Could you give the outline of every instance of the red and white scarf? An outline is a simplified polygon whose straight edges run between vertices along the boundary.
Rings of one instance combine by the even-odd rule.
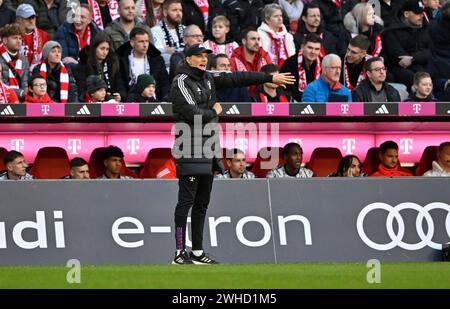
[[[20,79],[20,77],[23,66],[21,57],[19,52],[15,65],[10,56],[10,55],[3,44],[0,44],[0,54],[8,65],[8,67],[9,73],[8,71],[9,79],[9,86],[14,89],[19,89],[19,82],[16,77],[15,72]]]
[[[194,0],[195,4],[197,5],[200,10],[202,14],[204,19],[205,27],[207,27],[209,18],[209,11],[208,13],[209,7],[209,1],[207,0]]]
[[[225,46],[225,54],[230,58],[235,48],[234,42],[232,42],[225,44],[218,44],[215,42],[211,40],[208,41],[209,47],[212,50],[213,54],[217,54],[221,53],[220,51],[220,47],[223,46]]]
[[[0,103],[3,104],[8,103],[7,90],[5,86],[1,80],[0,81]]]
[[[105,29],[104,28],[100,8],[98,3],[94,0],[88,0],[88,3],[92,9],[93,13],[92,17],[94,21],[101,30]],[[111,18],[113,21],[117,18],[119,17],[118,10],[118,2],[115,0],[108,0],[107,3],[109,10]]]
[[[302,51],[300,48],[298,55],[298,69],[299,81],[298,90],[303,93],[307,85],[306,73],[305,70],[302,65],[303,61],[303,58]],[[314,75],[314,80],[316,80],[320,77],[321,71],[321,60],[319,55],[316,60],[316,65]]]
[[[79,45],[79,50],[80,50],[85,47],[85,46],[90,45],[91,39],[91,34],[89,25],[87,25],[83,38],[81,35],[81,33],[77,32],[76,33]]]
[[[355,86],[352,85],[350,81],[350,74],[349,74],[347,62],[345,60],[344,65],[344,75],[345,86],[351,91],[360,84],[361,80],[362,82],[366,77],[366,73],[363,67],[363,69],[362,69]]]
[[[27,58],[30,65],[30,73],[36,64],[40,64],[42,56],[41,50],[41,46],[43,46],[43,42],[44,38],[40,34],[37,28],[36,28],[30,33],[22,36],[22,44],[21,55]]]
[[[339,7],[340,9],[341,3],[341,1],[339,0],[332,0],[332,1],[338,9]]]
[[[374,47],[371,55],[374,57],[378,57],[380,55],[382,48],[382,41],[381,36],[378,32],[375,37],[375,45]]]
[[[278,65],[278,67],[281,67],[284,62],[288,57],[288,53],[287,48],[285,42],[285,37],[280,35],[278,35],[274,36],[271,32],[266,32],[271,40],[272,42],[268,51],[273,63]]]
[[[67,103],[68,99],[69,81],[69,77],[67,69],[61,61],[60,66],[60,103]],[[47,76],[47,65],[45,61],[43,61],[40,67],[40,74],[45,80]]]

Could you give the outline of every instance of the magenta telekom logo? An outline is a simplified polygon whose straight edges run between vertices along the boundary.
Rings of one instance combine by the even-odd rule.
[[[413,139],[409,138],[405,138],[407,139],[400,139],[400,150],[401,148],[403,150],[403,154],[411,154],[411,150],[413,149]]]
[[[41,108],[41,110],[43,114],[44,115],[48,115],[50,111],[50,105],[44,104],[46,105],[42,105]]]
[[[273,113],[275,109],[275,105],[273,104],[267,104],[266,106],[266,110],[270,115],[273,114]]]
[[[340,109],[342,113],[343,114],[348,114],[349,110],[350,109],[349,104],[342,104],[340,105]]]
[[[77,151],[81,150],[81,139],[68,139],[68,150],[71,151],[71,154],[76,155],[77,155],[80,153]]]
[[[419,114],[422,109],[422,105],[420,103],[417,103],[413,104],[413,110],[415,114]]]
[[[25,140],[23,139],[11,139],[11,149],[19,152],[24,149]]]
[[[123,114],[125,110],[125,106],[123,104],[119,104],[117,105],[116,106],[116,112],[120,115],[122,115]]]
[[[345,151],[345,154],[348,155],[352,154],[356,147],[356,139],[352,138],[344,138],[342,141],[342,147]]]
[[[138,154],[137,151],[138,150],[140,149],[140,139],[138,138],[130,138],[126,140],[126,144],[127,144],[126,148],[130,151],[129,153],[130,155],[134,155]]]

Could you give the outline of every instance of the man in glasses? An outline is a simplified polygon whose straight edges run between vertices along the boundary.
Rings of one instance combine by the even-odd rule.
[[[341,78],[341,82],[351,91],[361,83],[366,77],[364,68],[364,64],[366,60],[367,52],[370,46],[370,41],[367,36],[363,35],[358,35],[350,40],[344,59],[343,68]]]
[[[367,78],[360,83],[358,87],[355,88],[352,94],[353,96],[353,101],[358,102],[397,102],[401,101],[399,92],[392,86],[385,82],[386,78],[386,69],[383,58],[379,57],[374,57],[367,60],[364,65],[364,68],[366,72]]]

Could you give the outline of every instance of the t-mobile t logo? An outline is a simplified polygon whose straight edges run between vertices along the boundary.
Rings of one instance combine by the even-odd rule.
[[[342,148],[345,150],[345,154],[348,155],[353,154],[353,150],[355,150],[356,144],[356,139],[350,139],[344,138],[342,142],[343,146]]]
[[[125,106],[123,104],[120,104],[116,105],[116,110],[119,115],[122,115],[125,109]]]
[[[50,105],[42,105],[41,108],[42,113],[43,111],[43,115],[48,115],[48,114],[50,110]]]
[[[132,155],[136,155],[138,150],[140,149],[140,139],[138,138],[130,138],[132,139],[127,139],[126,143],[127,145],[127,149],[130,150],[129,154]]]
[[[340,109],[342,113],[343,114],[348,114],[349,108],[349,104],[342,104],[340,105]]]
[[[24,139],[11,139],[11,149],[19,152],[24,149]]]
[[[81,150],[81,139],[68,139],[68,150],[70,150],[72,155],[79,155],[78,150]]]
[[[415,114],[419,114],[422,108],[421,109],[421,104],[417,103],[416,103],[414,104],[413,105],[413,110]]]
[[[273,114],[275,108],[274,104],[267,104],[266,109],[266,110],[270,115]]]
[[[413,139],[408,138],[406,139],[400,139],[400,149],[404,150],[403,151],[403,154],[411,154],[410,150],[413,149]]]

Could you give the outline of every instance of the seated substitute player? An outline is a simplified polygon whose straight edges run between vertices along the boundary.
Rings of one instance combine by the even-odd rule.
[[[379,150],[379,157],[381,161],[379,165],[378,169],[375,173],[370,176],[372,177],[393,177],[412,176],[412,174],[407,170],[401,167],[398,160],[398,145],[393,141],[386,141],[380,145]]]
[[[432,164],[432,169],[431,169],[426,172],[425,172],[423,176],[432,176],[437,177],[435,176],[444,177],[450,177],[450,142],[447,141],[440,144],[437,151],[437,160],[433,161]]]
[[[69,175],[64,177],[64,179],[90,179],[89,168],[87,161],[80,157],[74,157],[70,162],[70,168]]]
[[[31,180],[36,178],[25,171],[28,165],[25,161],[23,154],[14,150],[10,150],[5,156],[3,160],[6,170],[0,174],[0,180]]]
[[[301,167],[303,156],[303,151],[300,145],[296,143],[289,143],[284,146],[283,151],[283,155],[285,160],[284,164],[270,171],[267,175],[268,178],[309,178],[314,176],[313,172],[310,169]]]
[[[218,174],[215,178],[226,179],[251,179],[256,177],[252,172],[246,170],[246,160],[245,155],[243,151],[239,149],[232,149],[233,157],[231,158],[227,158],[229,168],[222,174]]]
[[[104,162],[105,170],[104,174],[96,179],[132,179],[132,177],[121,175],[120,172],[122,167],[124,155],[122,151],[119,147],[113,146],[109,146],[105,149],[104,156]]]

